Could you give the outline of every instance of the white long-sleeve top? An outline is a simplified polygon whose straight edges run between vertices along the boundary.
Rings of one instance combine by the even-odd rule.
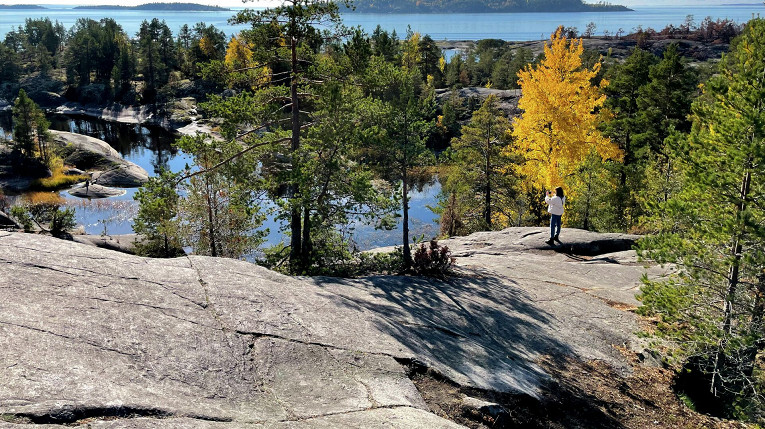
[[[557,216],[563,215],[564,211],[565,197],[561,198],[556,195],[551,197],[546,195],[545,201],[548,205],[548,212],[554,215],[559,215]]]

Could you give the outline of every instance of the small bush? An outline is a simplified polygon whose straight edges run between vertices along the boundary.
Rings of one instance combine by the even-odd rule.
[[[368,253],[360,253],[357,260],[357,275],[365,275],[378,274],[389,275],[401,273],[403,269],[403,248],[397,246],[394,251],[390,252]]]
[[[412,269],[418,274],[423,275],[439,277],[443,277],[451,273],[451,269],[455,260],[451,255],[450,249],[446,246],[442,246],[438,244],[437,240],[432,240],[427,244],[422,242],[416,249],[414,253]]]
[[[63,237],[67,235],[69,230],[73,229],[76,225],[75,218],[75,210],[72,208],[62,208],[58,203],[38,203],[36,204],[20,205],[14,206],[11,210],[11,215],[17,219],[22,225],[26,232],[32,232],[37,227],[42,230],[47,232],[56,237]]]

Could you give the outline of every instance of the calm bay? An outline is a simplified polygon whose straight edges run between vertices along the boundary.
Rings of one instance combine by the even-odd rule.
[[[385,30],[396,30],[400,37],[404,36],[408,27],[422,34],[427,34],[436,40],[477,40],[487,38],[510,40],[538,40],[546,37],[560,25],[575,27],[582,31],[590,21],[597,25],[596,35],[600,35],[607,30],[611,35],[621,29],[628,33],[638,27],[660,29],[670,24],[677,26],[683,23],[688,15],[692,15],[697,23],[708,17],[715,19],[729,19],[739,23],[745,22],[758,14],[765,15],[765,6],[760,3],[747,5],[689,6],[649,6],[637,7],[631,12],[529,13],[387,14],[343,13],[344,23],[349,26],[359,26],[370,34],[378,24]],[[115,19],[128,34],[135,34],[143,20],[155,18],[165,21],[175,33],[185,24],[192,26],[199,21],[214,25],[230,35],[246,27],[229,25],[228,20],[236,11],[208,12],[175,12],[169,11],[153,12],[129,10],[101,10],[73,9],[74,6],[42,5],[48,9],[26,10],[4,10],[0,16],[0,34],[4,34],[19,25],[23,25],[25,19],[47,17],[60,22],[68,29],[80,18],[89,18],[99,20],[106,17]]]

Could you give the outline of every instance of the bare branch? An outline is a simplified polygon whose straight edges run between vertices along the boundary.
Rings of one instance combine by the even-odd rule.
[[[181,177],[176,181],[176,185],[185,180],[195,176],[213,171],[239,157],[259,147],[290,141],[292,137],[286,137],[272,141],[269,141],[251,145],[243,149],[231,156],[219,162],[213,166],[186,175]]]

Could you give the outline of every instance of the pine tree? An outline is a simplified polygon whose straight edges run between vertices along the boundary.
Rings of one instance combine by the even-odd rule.
[[[498,217],[506,219],[510,217],[511,205],[515,195],[515,180],[508,167],[514,161],[507,158],[508,148],[511,143],[511,125],[504,112],[499,109],[497,96],[491,94],[483,103],[481,107],[473,115],[469,123],[462,127],[462,135],[452,140],[449,156],[450,160],[449,172],[442,179],[442,186],[447,195],[456,195],[460,205],[467,208],[480,208],[477,215],[462,213],[462,221],[467,232],[491,229],[507,226],[507,222],[495,222]]]
[[[632,194],[639,205],[639,213],[650,218],[661,214],[655,212],[683,185],[679,182],[683,179],[678,168],[677,157],[678,145],[691,128],[690,116],[692,99],[697,95],[697,72],[687,65],[677,51],[676,45],[672,44],[664,51],[662,60],[650,68],[649,75],[650,81],[639,89],[638,106],[637,127],[642,131],[633,135],[633,146],[640,149],[645,159],[644,183],[637,188],[644,190],[637,195]],[[651,225],[641,226],[651,228]]]
[[[642,313],[660,317],[657,335],[671,340],[683,369],[678,384],[706,410],[730,417],[762,418],[762,365],[758,358],[765,348],[765,209],[760,198],[765,194],[765,100],[765,20],[755,19],[748,23],[744,34],[732,45],[730,54],[721,61],[719,73],[705,87],[705,93],[693,106],[693,128],[681,158],[685,177],[683,190],[669,198],[662,208],[666,219],[660,232],[644,241],[645,255],[659,262],[677,264],[679,270],[668,281],[647,281],[642,290]]]
[[[19,151],[24,155],[31,158],[36,157],[40,158],[46,165],[50,160],[50,156],[47,144],[49,137],[48,129],[49,123],[45,118],[44,114],[36,104],[29,98],[24,90],[20,89],[16,100],[13,107],[13,148]]]
[[[396,66],[376,57],[369,68],[370,74],[367,78],[367,93],[378,101],[369,109],[376,118],[378,134],[370,151],[372,154],[370,162],[375,163],[379,175],[400,187],[400,200],[402,215],[402,237],[403,255],[402,268],[407,272],[411,266],[409,211],[409,195],[415,181],[415,173],[431,161],[432,154],[426,147],[427,138],[432,129],[435,112],[435,93],[431,83],[422,84],[420,71],[416,67]]]
[[[143,93],[146,100],[151,101],[155,99],[157,91],[169,81],[170,68],[175,64],[172,35],[165,22],[155,18],[150,21],[143,21],[137,34],[138,40],[138,69],[142,73],[145,85]]]
[[[216,257],[224,257],[237,259],[252,255],[264,241],[265,232],[259,229],[265,219],[265,214],[260,211],[260,199],[262,194],[253,177],[251,165],[258,162],[249,154],[240,156],[216,169],[209,168],[236,153],[241,147],[230,141],[219,141],[204,135],[198,135],[193,137],[186,136],[177,141],[177,146],[186,153],[193,155],[195,164],[202,169],[201,173],[187,178],[181,183],[182,195],[178,203],[179,223],[178,229],[183,242],[193,249],[194,253]]]
[[[173,257],[182,254],[177,215],[178,211],[179,196],[176,189],[177,174],[171,173],[165,170],[160,172],[159,176],[153,177],[137,191],[133,198],[139,203],[138,212],[134,219],[133,230],[143,238],[136,245],[137,254],[154,257]]]
[[[623,163],[617,166],[619,183],[615,193],[610,197],[616,202],[616,211],[619,215],[618,224],[624,230],[636,224],[641,215],[635,194],[644,188],[645,163],[649,160],[649,148],[644,144],[638,144],[635,137],[643,133],[647,124],[642,121],[638,101],[642,88],[650,82],[649,70],[656,62],[656,56],[636,47],[624,62],[610,69],[608,76],[609,84],[605,89],[607,98],[604,106],[609,110],[612,116],[602,127],[603,133],[619,146],[624,155]]]

